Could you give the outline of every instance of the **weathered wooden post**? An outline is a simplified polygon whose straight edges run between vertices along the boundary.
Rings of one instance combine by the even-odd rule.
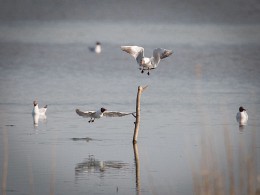
[[[136,114],[135,118],[136,118],[135,124],[135,128],[134,132],[133,141],[134,144],[137,143],[138,131],[139,131],[140,121],[140,97],[142,93],[148,86],[142,87],[143,86],[138,86],[138,89],[136,101]]]
[[[141,182],[140,177],[140,165],[139,158],[138,147],[137,143],[134,143],[133,146],[134,152],[136,171],[136,187],[137,195],[141,194],[140,193],[140,180]]]

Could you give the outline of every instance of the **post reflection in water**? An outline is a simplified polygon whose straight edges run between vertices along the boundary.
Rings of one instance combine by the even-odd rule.
[[[129,164],[119,161],[104,161],[96,159],[94,155],[89,155],[89,157],[85,160],[83,162],[79,163],[75,166],[75,174],[76,178],[86,174],[94,173],[95,174],[100,174],[101,178],[105,177],[105,173],[110,169],[123,169],[123,170],[127,169],[128,165]],[[138,149],[138,145],[135,143],[134,145],[133,143],[134,158],[135,168],[135,172],[136,194],[138,195],[141,193],[140,176],[140,165]],[[107,173],[107,174],[111,174],[111,171]]]
[[[138,147],[137,143],[133,143],[134,157],[135,161],[136,175],[136,191],[138,195],[140,194],[140,187],[141,189],[140,184],[140,163],[139,158]]]

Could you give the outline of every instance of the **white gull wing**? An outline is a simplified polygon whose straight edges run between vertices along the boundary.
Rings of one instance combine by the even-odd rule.
[[[126,52],[134,57],[139,65],[141,64],[141,61],[144,56],[144,49],[143,47],[135,46],[121,46],[121,50]]]
[[[47,104],[45,107],[41,108],[39,108],[39,113],[43,115],[45,115],[45,114],[47,110]]]
[[[78,110],[80,109],[77,109],[75,110],[78,115],[84,117],[84,118],[93,117],[93,114],[96,112],[94,111],[83,111],[85,112]]]
[[[169,50],[161,48],[157,48],[153,50],[153,58],[155,66],[157,66],[161,59],[165,58],[169,56],[173,53],[172,50]]]
[[[111,111],[105,111],[103,114],[104,116],[109,117],[120,117],[128,115],[134,114],[134,112],[130,113],[129,112],[125,112]]]

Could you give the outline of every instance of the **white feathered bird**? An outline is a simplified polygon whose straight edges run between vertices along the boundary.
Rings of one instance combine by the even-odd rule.
[[[102,48],[101,47],[101,43],[100,42],[96,42],[96,43],[95,47],[89,47],[89,50],[92,52],[94,52],[98,54],[101,53]]]
[[[38,105],[37,101],[33,101],[34,109],[33,107],[32,114],[35,115],[45,115],[45,114],[47,110],[47,106],[46,104],[43,108],[39,108]]]
[[[136,60],[142,73],[146,70],[148,71],[147,75],[151,74],[148,72],[153,69],[157,68],[158,65],[161,59],[165,58],[171,55],[174,52],[171,50],[169,50],[161,48],[157,48],[153,50],[153,56],[149,58],[144,56],[144,49],[143,47],[135,46],[121,46],[121,50],[122,50],[133,56]]]
[[[96,42],[95,51],[95,53],[101,53],[101,43],[100,42]]]
[[[240,126],[243,126],[247,124],[248,119],[248,115],[246,111],[246,109],[245,109],[241,106],[239,109],[239,111],[236,116],[236,119]]]
[[[33,122],[35,127],[37,127],[39,122],[39,119],[44,120],[46,120],[47,116],[46,118],[47,105],[46,104],[43,108],[39,108],[38,105],[37,101],[34,101],[33,103],[34,107],[32,111]]]
[[[85,118],[90,118],[89,123],[95,121],[95,119],[98,119],[104,116],[109,117],[120,117],[133,114],[135,113],[120,112],[116,111],[107,111],[107,109],[106,109],[102,107],[102,108],[96,111],[82,111],[78,109],[76,109],[76,113],[80,116],[84,117]]]

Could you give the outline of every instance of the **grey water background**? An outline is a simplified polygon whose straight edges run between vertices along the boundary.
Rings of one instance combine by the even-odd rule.
[[[202,0],[190,1],[80,1],[1,1],[0,12],[0,175],[2,194],[245,194],[259,194],[260,182],[259,120],[260,102],[260,55],[260,3],[256,1],[206,1]],[[90,125],[85,118],[76,115],[75,109],[96,110],[102,106],[110,110],[134,112],[137,89],[139,85],[148,87],[143,93],[141,99],[141,123],[137,146],[133,147],[132,140],[135,119],[131,116],[119,118],[103,118]],[[133,58],[120,50],[120,45],[139,45],[145,47],[145,54],[150,56],[154,47],[161,47],[174,50],[174,54],[161,62],[156,70],[151,71],[151,75],[141,74]],[[35,98],[41,107],[48,103],[47,119],[39,121],[38,126],[34,126],[31,114]],[[245,107],[249,115],[248,125],[243,128],[239,127],[235,119],[238,108],[241,104]],[[102,42],[102,53],[98,55],[89,51],[96,41]]]

